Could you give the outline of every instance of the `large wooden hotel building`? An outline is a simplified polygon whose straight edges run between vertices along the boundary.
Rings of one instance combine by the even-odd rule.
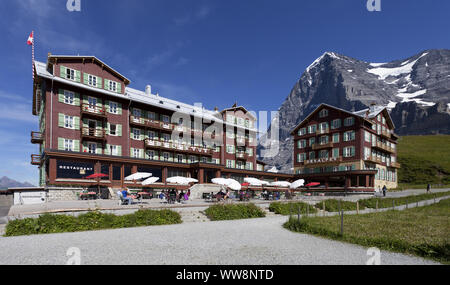
[[[399,137],[394,133],[394,125],[386,108],[372,106],[368,109],[355,112],[346,111],[326,104],[322,104],[308,116],[293,130],[294,142],[294,169],[296,178],[305,178],[306,180],[319,182],[328,189],[345,189],[351,192],[359,191],[368,192],[384,187],[391,188],[397,188],[397,169],[401,167],[397,160],[397,142]]]
[[[141,187],[138,182],[123,181],[125,177],[137,172],[149,172],[161,179],[148,188],[163,189],[167,186],[166,179],[173,176],[195,177],[202,184],[210,183],[213,178],[220,177],[232,178],[242,182],[245,177],[254,177],[270,181],[304,179],[308,182],[321,182],[321,191],[330,190],[356,192],[373,192],[376,187],[396,188],[397,184],[397,170],[400,166],[396,159],[396,146],[398,137],[393,132],[394,126],[387,110],[375,107],[357,112],[349,112],[323,103],[293,130],[294,142],[294,173],[288,174],[266,172],[256,153],[257,137],[256,118],[242,106],[235,106],[224,110],[208,110],[199,105],[189,105],[153,94],[150,85],[141,91],[129,87],[130,80],[94,56],[58,56],[49,54],[46,62],[35,62],[33,92],[33,114],[39,117],[39,131],[31,133],[31,142],[40,146],[39,154],[32,155],[32,164],[40,168],[40,186],[66,188],[99,185],[112,189],[124,187]],[[85,178],[95,173],[100,173],[108,175],[100,180]]]
[[[200,183],[209,183],[215,177],[229,177],[242,181],[245,176],[252,176],[270,180],[291,178],[291,175],[264,172],[263,162],[258,162],[256,154],[256,118],[243,107],[237,106],[224,110],[207,110],[201,106],[189,105],[153,94],[149,85],[144,92],[127,87],[131,81],[94,56],[58,56],[49,54],[46,63],[35,61],[35,71],[33,107],[33,114],[39,117],[40,130],[31,134],[31,142],[40,145],[40,153],[32,156],[32,164],[40,168],[40,186],[80,186],[85,187],[99,182],[84,178],[96,172],[109,175],[101,180],[102,186],[113,188],[138,185],[127,185],[123,178],[135,172],[149,172],[161,179],[151,187],[158,188],[164,187],[167,177],[178,176],[192,177],[198,179]],[[176,132],[180,134],[175,140],[171,135]]]

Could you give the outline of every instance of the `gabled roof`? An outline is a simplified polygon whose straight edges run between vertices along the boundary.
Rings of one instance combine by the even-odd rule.
[[[56,63],[58,59],[88,59],[92,60],[100,65],[123,80],[124,80],[125,84],[126,85],[130,84],[130,80],[128,79],[117,71],[96,57],[94,56],[84,56],[64,55],[51,55],[51,53],[48,57],[48,63],[53,62],[54,60]]]
[[[255,120],[257,120],[257,118],[250,112],[244,107],[242,106],[234,106],[230,108],[227,108],[221,111],[220,113],[223,113],[221,114],[231,111],[236,112],[237,110],[241,110],[246,114],[247,114]]]
[[[333,106],[323,103],[320,105],[312,112],[299,124],[295,127],[291,133],[291,135],[295,135],[295,134],[299,128],[303,126],[306,122],[308,122],[310,118],[323,108],[325,107],[337,110],[348,114],[351,115],[359,117],[363,119],[372,119],[379,115],[377,114],[383,113],[387,119],[388,124],[393,128],[395,128],[395,126],[388,111],[386,107],[376,106],[374,108],[371,112],[370,108],[354,112],[349,111]]]

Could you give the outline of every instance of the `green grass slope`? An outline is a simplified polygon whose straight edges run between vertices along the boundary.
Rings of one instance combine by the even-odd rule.
[[[437,135],[435,136],[405,136],[400,138],[398,146],[398,160],[401,164],[401,168],[398,175],[400,184],[419,185],[425,185],[429,183],[436,184],[450,185],[450,135]]]

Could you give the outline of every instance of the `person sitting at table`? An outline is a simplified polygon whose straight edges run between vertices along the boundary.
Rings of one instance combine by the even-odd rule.
[[[182,203],[181,202],[184,198],[184,193],[182,189],[178,196],[178,200],[177,198],[178,203]]]
[[[125,189],[121,192],[124,200],[128,201],[128,205],[131,205],[133,201],[132,197],[128,196],[130,194],[128,190],[128,188],[123,188]]]

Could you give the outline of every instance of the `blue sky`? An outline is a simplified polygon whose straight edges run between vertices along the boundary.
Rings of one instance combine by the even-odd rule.
[[[131,87],[143,90],[146,84],[151,84],[154,91],[163,96],[189,103],[201,102],[209,109],[230,107],[235,101],[253,111],[277,110],[307,66],[326,51],[332,51],[370,62],[382,62],[406,58],[426,49],[450,47],[449,26],[450,1],[444,0],[381,0],[382,12],[369,12],[366,8],[366,0],[283,0],[279,1],[259,0],[166,0],[162,1],[144,0],[81,0],[81,12],[69,12],[66,8],[66,0],[2,0],[0,14],[0,29],[2,37],[0,44],[0,176],[5,175],[17,180],[37,183],[38,169],[30,164],[30,155],[38,152],[38,146],[30,144],[30,132],[38,129],[37,119],[31,115],[32,84],[31,77],[31,48],[25,44],[31,29],[36,32],[36,60],[45,61],[47,53],[66,54],[95,55],[132,80]]]

